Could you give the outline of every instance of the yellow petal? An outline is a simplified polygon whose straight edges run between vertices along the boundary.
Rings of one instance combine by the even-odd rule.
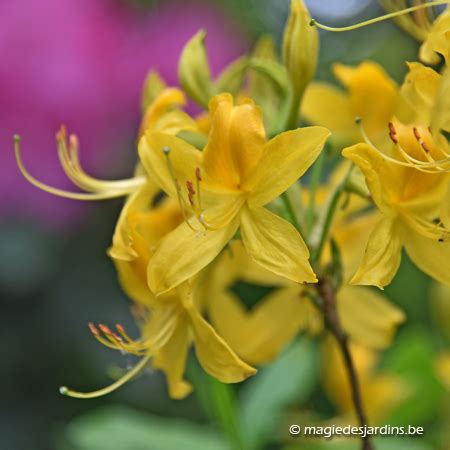
[[[236,352],[251,363],[251,359],[246,359],[241,348],[246,345],[246,326],[248,322],[247,318],[248,314],[244,305],[237,296],[226,288],[222,289],[214,289],[209,292],[208,315],[212,324],[217,331]]]
[[[373,62],[363,62],[358,67],[353,67],[337,64],[333,66],[335,76],[348,88],[352,114],[361,117],[365,128],[369,135],[375,138],[387,134],[387,126],[393,115],[397,107],[398,101],[398,92],[396,84],[388,75],[381,66]],[[341,113],[336,110],[336,114]]]
[[[166,237],[162,241],[151,260],[148,269],[148,282],[152,291],[157,294],[161,294],[175,287],[195,275],[215,258],[237,231],[238,223],[235,218],[230,224],[223,228],[216,231],[203,231],[195,232],[185,223],[183,223]]]
[[[236,383],[242,381],[256,373],[256,369],[243,362],[233,351],[223,339],[219,336],[208,322],[200,315],[196,309],[192,307],[188,311],[194,336],[196,354],[200,363],[204,370],[212,376],[225,383]]]
[[[365,254],[361,262],[358,270],[351,281],[352,284],[365,285],[373,285],[382,288],[391,282],[397,271],[401,260],[402,238],[397,221],[393,219],[382,218],[370,234]]]
[[[189,115],[176,108],[186,105],[186,100],[183,92],[175,88],[170,88],[162,91],[148,107],[146,110],[140,125],[139,136],[141,137],[147,130],[162,131],[172,134],[175,134],[184,129],[190,129],[195,130],[196,126],[195,121]]]
[[[140,139],[138,148],[140,159],[146,171],[155,182],[168,194],[173,197],[177,197],[174,175],[183,191],[186,181],[194,181],[196,168],[200,167],[201,163],[201,152],[194,147],[182,140],[174,136],[159,132],[151,132],[149,131]],[[172,176],[167,158],[170,158],[170,162],[174,170],[174,174]],[[164,154],[163,150],[165,147],[170,149],[169,155]]]
[[[356,141],[359,137],[359,132],[355,124],[355,117],[351,110],[349,97],[340,90],[328,84],[317,82],[313,82],[308,87],[303,98],[301,108],[301,115],[309,123],[326,127],[332,132],[332,139],[337,139],[340,141]]]
[[[392,202],[398,200],[403,193],[406,182],[405,172],[404,168],[389,162],[377,151],[367,144],[361,143],[344,149],[341,154],[355,163],[361,170],[364,174],[367,186],[375,203],[382,212],[387,215],[393,215]]]
[[[431,127],[435,136],[440,130],[444,130],[450,133],[450,71],[447,66],[442,73],[431,115]]]
[[[421,46],[419,56],[421,60],[428,64],[437,64],[441,61],[439,55],[443,56],[447,64],[448,64],[450,56],[449,52],[450,50],[450,10],[446,10],[435,20],[427,38]]]
[[[300,331],[305,330],[309,331],[308,326],[316,318],[310,316],[313,310],[309,309],[309,300],[300,297],[298,287],[294,286],[278,290],[270,294],[256,305],[251,311],[246,326],[246,338],[236,350],[245,360],[258,365],[268,363],[276,357]],[[316,314],[320,315],[317,309]]]
[[[363,207],[367,208],[367,202],[363,201],[355,196],[352,196],[350,203],[346,210],[348,213],[348,217],[340,219],[337,215],[333,233],[333,237],[336,241],[338,245],[342,250],[342,258],[344,273],[344,281],[348,280],[355,273],[362,258],[371,231],[381,218],[381,213],[377,210],[371,211],[363,215]],[[357,203],[361,202],[361,208],[352,210],[352,206],[355,202]]]
[[[420,235],[413,230],[407,227],[403,227],[405,249],[408,255],[418,268],[436,280],[446,285],[450,285],[450,273],[449,269],[450,253],[450,243],[427,238]]]
[[[447,229],[450,229],[450,183],[449,185],[442,201],[440,211],[440,219]]]
[[[132,260],[137,257],[137,252],[133,249],[132,240],[132,232],[129,225],[129,215],[137,211],[148,208],[154,197],[158,194],[159,190],[158,186],[149,180],[145,185],[139,188],[138,190],[128,197],[122,209],[114,233],[112,246],[107,253],[113,258],[128,261]]]
[[[185,313],[179,317],[177,325],[171,337],[159,351],[155,355],[153,359],[153,366],[162,370],[166,374],[170,397],[174,399],[181,399],[185,397],[192,391],[192,387],[189,382],[185,381],[183,377],[185,371],[187,355],[190,341],[189,334],[189,322]]]
[[[238,106],[233,106],[233,97],[229,94],[221,94],[213,98],[210,104],[211,128],[208,143],[204,150],[204,165],[206,173],[212,184],[219,185],[232,190],[239,189],[244,180],[248,177],[259,160],[265,141],[265,132],[260,109],[251,100],[245,100],[243,104]]]
[[[390,345],[397,329],[400,324],[404,322],[405,316],[401,309],[392,304],[383,296],[371,289],[362,287],[352,286],[345,286],[338,292],[337,303],[339,316],[343,327],[352,340],[371,348],[376,349],[384,349]]]
[[[284,192],[301,177],[317,158],[324,145],[326,140],[330,134],[326,128],[320,127],[308,127],[285,132],[272,139],[265,145],[262,156],[251,178],[244,184],[243,188],[251,191],[249,202],[253,205],[264,205]]]
[[[435,101],[440,75],[432,69],[419,63],[408,63],[409,72],[406,77],[401,87],[401,94],[402,98],[414,114],[412,121],[421,125],[426,124],[430,124],[430,117]]]
[[[299,233],[290,223],[262,207],[247,207],[242,210],[240,218],[242,238],[246,249],[251,256],[258,264],[275,273],[296,282],[317,282],[317,279],[309,263],[309,250]]]

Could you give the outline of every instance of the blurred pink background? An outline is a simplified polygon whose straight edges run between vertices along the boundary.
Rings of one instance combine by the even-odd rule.
[[[229,16],[212,1],[190,0],[186,1],[168,0],[157,2],[152,8],[144,9],[121,0],[1,0],[0,8],[0,221],[11,217],[31,220],[57,227],[73,227],[82,220],[86,206],[71,200],[60,199],[39,191],[24,180],[16,167],[12,147],[12,138],[15,133],[22,135],[22,154],[26,167],[39,179],[57,187],[72,189],[59,166],[55,143],[55,133],[62,123],[66,124],[70,132],[76,132],[80,140],[82,164],[97,176],[127,175],[123,167],[129,168],[140,111],[140,94],[143,81],[150,67],[156,68],[170,84],[176,83],[177,59],[185,42],[201,27],[208,30],[207,44],[214,72],[246,50],[246,39],[230,21]]]

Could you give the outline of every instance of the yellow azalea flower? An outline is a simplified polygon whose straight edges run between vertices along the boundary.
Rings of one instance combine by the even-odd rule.
[[[411,258],[420,269],[442,283],[450,283],[450,277],[445,268],[450,255],[449,232],[435,220],[439,217],[439,210],[449,180],[447,174],[431,174],[422,172],[410,167],[404,167],[390,162],[378,151],[368,144],[358,144],[344,150],[343,155],[353,161],[363,172],[374,201],[384,216],[374,228],[370,236],[366,251],[358,271],[351,283],[374,285],[381,288],[390,283],[400,265],[401,251],[403,245]],[[420,152],[415,146],[421,147],[419,143],[409,136],[410,127],[398,127],[396,132],[400,143],[405,143],[404,148],[414,149]],[[427,130],[420,133],[424,138],[428,138]],[[430,146],[430,152],[434,151],[435,147]]]
[[[136,367],[110,386],[101,390],[85,394],[64,389],[64,393],[75,397],[90,398],[108,393],[120,386],[130,379],[130,373],[134,376],[151,362],[151,365],[164,371],[167,377],[170,395],[174,398],[183,398],[191,391],[191,385],[183,379],[188,351],[193,343],[199,361],[204,370],[221,381],[227,383],[239,382],[254,374],[255,370],[238,358],[228,345],[217,333],[201,314],[196,296],[196,280],[186,281],[175,289],[157,298],[148,290],[146,271],[152,255],[162,239],[184,220],[177,203],[168,197],[159,200],[160,190],[150,183],[146,183],[127,200],[117,225],[110,254],[115,262],[123,289],[138,305],[141,335],[140,339],[132,339],[119,324],[116,331],[112,331],[104,325],[95,326],[91,324],[90,328],[96,338],[106,346],[143,358]],[[150,206],[156,202],[156,206]]]
[[[359,380],[359,385],[361,390],[362,402],[367,413],[369,424],[381,424],[410,394],[410,388],[399,376],[387,373],[378,373],[377,368],[379,357],[377,353],[363,346],[352,344],[351,352]],[[341,353],[334,339],[330,336],[323,347],[323,372],[322,381],[328,396],[346,417],[346,424],[350,419],[354,423],[358,423],[354,414],[354,405],[351,392],[351,387]]]
[[[445,11],[437,17],[427,35],[420,49],[419,58],[427,64],[438,64],[441,60],[440,56],[442,56],[447,64],[449,63],[450,53],[450,11],[448,7]]]
[[[254,260],[271,271],[297,282],[313,282],[318,281],[308,262],[309,251],[298,231],[288,222],[269,211],[264,206],[280,195],[302,175],[318,156],[329,134],[327,129],[320,127],[311,127],[285,132],[267,142],[260,109],[248,98],[235,107],[231,94],[220,94],[210,102],[211,128],[206,147],[201,151],[179,138],[160,132],[147,132],[139,144],[139,155],[146,171],[171,198],[177,199],[185,218],[184,222],[165,238],[155,253],[148,269],[148,282],[153,292],[160,294],[168,291],[196,274],[214,259],[239,229],[246,249]]]
[[[375,285],[381,288],[390,283],[396,272],[400,263],[402,246],[410,257],[419,268],[432,277],[445,284],[450,284],[450,277],[445,268],[447,259],[450,255],[449,229],[444,225],[448,222],[443,208],[450,180],[444,161],[448,154],[448,142],[439,130],[446,130],[448,125],[447,113],[439,104],[439,96],[446,84],[447,76],[440,78],[429,69],[416,64],[409,67],[411,71],[402,88],[402,95],[406,105],[422,105],[423,109],[418,114],[412,106],[409,112],[411,125],[404,125],[395,118],[388,125],[386,133],[391,139],[390,146],[377,146],[365,135],[366,143],[358,144],[343,151],[343,155],[353,161],[363,172],[374,202],[383,215],[378,224],[374,227],[359,269],[351,282],[355,284]],[[434,129],[430,127],[430,123],[436,123]]]
[[[386,125],[391,119],[398,106],[399,99],[397,85],[388,75],[381,66],[373,62],[367,61],[356,67],[345,66],[337,63],[333,67],[334,76],[346,87],[347,92],[325,83],[319,82],[311,83],[305,93],[302,104],[302,116],[310,123],[324,126],[330,129],[334,139],[341,143],[356,143],[362,140],[361,134],[355,123],[355,117],[362,117],[367,132],[374,140],[385,137]]]

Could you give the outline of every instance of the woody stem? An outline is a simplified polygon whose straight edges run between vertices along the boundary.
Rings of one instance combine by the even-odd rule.
[[[335,293],[331,284],[325,277],[318,281],[317,289],[323,301],[322,306],[324,316],[330,330],[336,339],[343,357],[344,363],[348,376],[351,388],[353,402],[360,426],[367,427],[368,423],[362,400],[358,376],[350,350],[347,335],[343,329],[339,318],[336,306],[336,298]],[[362,440],[362,450],[374,450],[373,444],[367,434]]]

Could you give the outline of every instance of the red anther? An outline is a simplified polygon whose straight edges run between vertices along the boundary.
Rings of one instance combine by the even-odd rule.
[[[195,194],[196,193],[194,189],[193,184],[191,181],[186,181],[186,185],[188,192],[188,196],[190,204],[193,205],[193,197]]]
[[[98,326],[103,333],[107,335],[111,335],[113,334],[111,330],[107,326],[103,324],[99,324]]]
[[[71,134],[69,138],[69,143],[71,148],[73,148],[77,149],[79,145],[78,143],[78,139],[76,135],[75,134]]]
[[[417,128],[415,127],[414,126],[413,131],[414,135],[416,139],[419,143],[423,149],[426,153],[429,153],[430,151],[423,139],[422,139],[420,134]]]
[[[186,186],[188,190],[188,191],[191,195],[195,195],[195,193],[196,193],[192,182],[190,181],[186,181]]]
[[[426,144],[423,140],[420,140],[419,142],[421,146],[426,153],[430,153],[430,151]]]
[[[201,172],[200,168],[198,166],[195,171],[196,178],[198,181],[202,181]]]
[[[119,333],[125,334],[125,331],[122,325],[118,323],[116,323],[115,325],[116,329],[120,332]]]
[[[93,335],[98,336],[99,334],[98,330],[97,329],[94,324],[90,322],[89,324],[88,322],[88,326],[90,330]]]
[[[389,135],[392,141],[396,144],[398,143],[397,134],[396,130],[392,122],[390,122],[388,123],[389,131]]]

